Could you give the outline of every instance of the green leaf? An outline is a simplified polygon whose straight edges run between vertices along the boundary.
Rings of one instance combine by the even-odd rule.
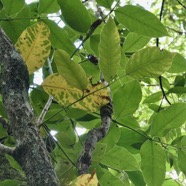
[[[129,177],[129,178],[134,185],[137,186],[146,186],[145,181],[144,181],[142,173],[139,171],[130,171],[132,172],[127,172],[127,173]]]
[[[111,126],[107,134],[100,142],[101,143],[103,143],[107,145],[107,147],[106,151],[108,151],[116,145],[120,137],[121,132],[120,128],[119,128],[115,125],[111,125]]]
[[[111,6],[114,0],[96,0],[97,4],[101,6],[104,6],[106,8],[111,8]]]
[[[114,95],[113,100],[114,110],[114,114],[116,118],[116,119],[122,117],[127,116],[125,115],[130,115],[134,113],[138,107],[141,100],[142,96],[141,88],[139,82],[135,80],[125,84],[124,86],[120,87]]]
[[[180,184],[175,180],[165,180],[162,186],[180,186]]]
[[[121,135],[119,140],[117,144],[119,146],[126,148],[130,152],[134,154],[135,153],[139,153],[139,150],[141,146],[146,140],[146,138],[142,135],[139,134],[139,133],[143,134],[144,134],[144,132],[140,130],[141,131],[137,130],[136,129],[137,133],[131,130],[126,128],[122,128],[120,129],[121,131]],[[138,134],[137,132],[139,132]]]
[[[92,163],[96,163],[94,162],[99,163],[100,162],[105,153],[107,148],[107,144],[103,143],[98,143],[97,142],[96,147],[93,152],[93,154]]]
[[[99,54],[100,60],[99,65],[100,69],[103,73],[104,78],[108,83],[115,76],[120,66],[121,55],[120,42],[120,38],[117,27],[116,26],[114,20],[110,17],[108,21],[102,30],[100,38],[99,50]]]
[[[7,154],[5,154],[5,156],[9,162],[11,166],[12,167],[16,170],[23,174],[23,172],[22,168],[15,159],[11,156]]]
[[[49,13],[53,13],[58,12],[60,8],[57,2],[57,0],[41,0],[39,1],[38,12],[39,14],[46,13],[44,14]]]
[[[13,186],[16,186],[21,185],[21,182],[17,180],[7,179],[3,181],[0,181],[0,185],[3,186],[11,186],[9,185]]]
[[[179,86],[184,87],[184,86],[186,82],[186,81],[184,76],[177,75],[174,81],[174,86],[177,87]]]
[[[53,47],[57,49],[62,49],[64,50],[70,55],[74,52],[76,48],[75,48],[74,44],[73,44],[65,30],[57,25],[55,22],[48,19],[44,20],[44,21],[47,25],[49,28],[51,32],[50,36],[50,40]]]
[[[171,129],[174,129],[181,126],[186,120],[186,103],[177,103],[170,106],[166,109],[161,111],[153,117],[151,128],[151,135],[153,136],[157,136],[162,137],[166,135]]]
[[[119,186],[123,186],[124,185],[122,181],[117,177],[112,174],[108,171],[106,172],[105,173],[100,179],[99,182],[102,186],[113,186],[111,185]]]
[[[29,26],[30,26],[30,19],[21,19],[23,18],[30,17],[30,9],[27,7],[24,8],[19,12],[15,18],[15,20],[13,21],[1,21],[1,26],[13,43],[16,43],[17,40],[23,31]]]
[[[6,137],[7,135],[7,130],[3,127],[1,123],[0,124],[0,138]]]
[[[181,140],[181,148],[178,149],[178,165],[182,172],[186,175],[186,160],[185,162],[186,158],[186,137],[182,137],[184,138]]]
[[[100,40],[100,34],[94,34],[96,35],[92,35],[90,38],[90,47],[94,52],[96,55],[97,56],[99,56],[99,52],[98,48]]]
[[[23,0],[17,0],[19,1],[11,0],[1,0],[2,3],[4,8],[3,9],[5,10],[5,14],[8,16],[14,15],[18,13],[24,6],[25,5],[25,1]]]
[[[72,28],[77,31],[85,33],[87,32],[91,25],[91,18],[88,12],[85,7],[80,0],[75,0],[71,1],[67,0],[58,0],[58,4],[60,5],[62,12],[62,14],[66,23]]]
[[[174,87],[170,89],[169,89],[168,93],[170,93],[181,94],[186,93],[186,87],[176,86],[178,87]]]
[[[150,40],[150,38],[142,35],[139,35],[133,32],[130,32],[127,36],[124,43],[123,47],[123,51],[126,52],[133,52],[138,50],[144,47]]]
[[[156,92],[148,96],[144,99],[143,103],[153,103],[161,100],[163,96],[162,93],[162,91],[157,91],[159,92]]]
[[[147,185],[152,186],[158,186],[162,185],[163,182],[165,177],[166,167],[165,168],[166,160],[165,153],[161,146],[158,144],[152,141],[149,141],[149,140],[145,142],[141,148],[140,152],[141,156],[141,167],[143,175]]]
[[[145,77],[158,77],[169,69],[172,63],[173,54],[165,50],[160,50],[159,48],[155,47],[147,47],[133,54],[129,60],[126,66],[126,74],[136,79],[141,79]]]
[[[185,72],[186,70],[186,60],[183,56],[178,53],[174,56],[173,61],[171,68],[167,71],[170,73],[178,73]]]
[[[133,155],[127,150],[124,148],[118,146],[114,146],[112,149],[105,154],[101,162],[103,164],[112,168],[120,171],[124,170],[129,171],[134,171],[139,170],[139,167],[137,162]]]
[[[59,143],[65,148],[71,148],[69,149],[73,148],[73,144],[74,145],[76,141],[76,137],[74,133],[74,130],[69,126],[64,130],[66,131],[61,131],[56,134],[55,136]]]
[[[167,31],[163,25],[160,21],[155,15],[148,11],[139,7],[131,5],[126,5],[126,6],[119,8],[115,10],[117,20],[127,28],[132,31],[138,33],[138,34],[156,38],[157,37],[167,36],[169,35]]]
[[[61,50],[57,50],[55,53],[54,58],[59,74],[61,74],[68,83],[68,84],[73,86],[81,90],[85,90],[86,89],[88,84],[88,80],[86,74],[81,66],[70,59],[70,57],[65,51]]]

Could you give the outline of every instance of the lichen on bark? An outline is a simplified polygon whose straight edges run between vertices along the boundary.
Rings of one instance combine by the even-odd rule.
[[[58,180],[54,171],[51,163],[50,158],[47,152],[46,147],[39,133],[37,126],[35,125],[36,121],[34,115],[33,110],[29,102],[28,94],[29,82],[29,77],[28,72],[26,66],[19,53],[15,49],[11,42],[5,34],[1,28],[0,30],[0,92],[3,99],[3,103],[9,119],[12,129],[12,133],[16,141],[16,146],[13,151],[12,155],[16,161],[20,164],[26,175],[27,179],[28,185],[35,186],[43,186],[48,185],[55,186],[59,185]]]

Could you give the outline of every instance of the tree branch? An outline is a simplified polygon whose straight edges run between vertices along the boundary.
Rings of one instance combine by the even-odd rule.
[[[33,110],[30,105],[28,95],[29,81],[29,77],[27,69],[25,64],[22,59],[20,55],[15,49],[11,42],[2,30],[0,28],[0,92],[2,96],[4,105],[12,128],[12,133],[16,141],[16,148],[13,154],[14,159],[20,164],[24,171],[28,180],[28,185],[33,186],[46,186],[50,185],[57,186],[58,184],[58,180],[54,171],[48,154],[46,148],[45,144],[42,139],[37,128],[34,115]]]
[[[111,117],[113,110],[112,112],[112,107],[111,103],[110,103],[105,106],[102,107],[100,111],[101,119],[101,126],[98,128],[93,129],[88,132],[83,148],[82,152],[78,160],[78,173],[81,174],[79,175],[88,173],[88,170],[91,163],[92,155],[93,151],[95,148],[96,143],[104,137],[107,133],[110,127],[110,124],[112,120]]]

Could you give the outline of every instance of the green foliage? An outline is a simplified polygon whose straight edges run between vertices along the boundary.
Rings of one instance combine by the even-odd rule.
[[[99,65],[100,69],[103,73],[104,79],[108,82],[109,82],[113,79],[116,74],[117,70],[119,69],[121,56],[120,50],[120,44],[119,46],[120,41],[119,34],[116,26],[112,18],[109,18],[108,22],[105,25],[101,33],[100,39],[99,50],[99,54],[100,60]]]
[[[147,185],[151,185],[156,186],[162,185],[163,182],[165,177],[165,169],[166,171],[165,164],[166,162],[165,153],[163,149],[160,145],[148,140],[148,141],[145,142],[141,148],[140,155],[141,153],[141,168],[144,176],[145,182],[146,180]]]
[[[169,69],[172,64],[172,62],[173,54],[165,50],[162,50],[162,52],[159,48],[155,47],[148,47],[134,53],[129,60],[126,66],[126,74],[133,78],[137,79],[141,79],[147,77],[157,77],[161,75]]]
[[[57,1],[58,0],[41,0],[39,1],[38,12],[40,14],[45,14],[43,13],[47,14],[50,13],[54,13],[58,11],[60,10],[58,9],[60,9],[58,4]]]
[[[81,2],[80,0],[75,0],[71,1],[67,0],[58,0],[58,2],[61,8],[62,12],[62,16],[63,16],[66,23],[72,28],[77,31],[81,32],[86,33],[90,27],[91,23],[91,18],[89,14],[89,13],[85,7]]]
[[[34,73],[30,78],[34,77],[40,67],[43,80],[41,86],[31,80],[29,94],[31,103],[37,119],[44,111],[45,115],[40,131],[45,142],[61,185],[69,185],[71,181],[76,179],[78,175],[75,165],[80,154],[88,131],[100,126],[100,108],[105,105],[111,100],[113,105],[112,123],[106,136],[97,143],[94,150],[89,172],[96,175],[101,186],[111,185],[142,186],[169,186],[183,185],[186,174],[186,137],[185,133],[186,111],[186,60],[185,56],[186,10],[176,1],[164,1],[163,16],[159,19],[161,4],[159,0],[154,0],[148,12],[144,7],[136,6],[128,0],[127,5],[123,6],[115,0],[97,0],[93,2],[76,0],[42,0],[27,5],[24,0],[0,0],[0,25],[13,43],[19,45],[18,49],[22,54],[30,73]],[[15,146],[15,140],[8,128],[0,122],[0,140],[4,145]],[[21,185],[24,181],[17,179],[10,179],[4,176],[0,178],[0,185]],[[22,170],[11,157],[7,156],[10,166],[22,174]],[[8,121],[1,98],[0,103],[0,115]],[[53,99],[47,110],[46,106],[50,94]],[[77,134],[78,128],[86,129],[83,135]],[[56,131],[55,140],[49,133],[50,129]],[[171,175],[176,172],[178,179],[174,180]]]
[[[186,104],[184,103],[178,103],[170,106],[166,109],[162,111],[161,111],[157,114],[152,117],[152,121],[151,126],[152,126],[151,131],[151,135],[154,136],[164,137],[170,130],[178,127],[182,125],[186,120],[186,113],[185,115],[186,109]]]
[[[150,38],[145,36],[139,35],[133,32],[130,32],[127,36],[123,46],[123,51],[126,52],[134,52],[142,48],[147,45],[147,44],[150,40]]]
[[[9,16],[13,16],[19,12],[23,7],[25,4],[24,0],[15,1],[13,0],[1,0],[1,2],[2,2],[5,13],[5,15]]]
[[[118,21],[131,31],[138,33],[138,34],[147,36],[152,37],[157,37],[168,36],[168,33],[163,25],[154,14],[143,9],[139,7],[130,5],[126,5],[126,6],[116,9],[116,17]],[[148,20],[147,18],[148,16]]]
[[[139,170],[139,166],[136,159],[134,157],[129,151],[124,148],[118,146],[114,146],[111,150],[106,153],[105,154],[101,161],[102,164],[107,165],[107,166],[119,171],[125,170],[126,171],[134,171]]]
[[[114,95],[113,100],[114,108],[114,112],[116,119],[124,117],[128,115],[132,115],[136,110],[138,107],[141,100],[142,95],[141,90],[141,88],[138,82],[136,81],[132,81],[130,82],[125,84],[124,86],[120,87]],[[123,104],[124,103],[126,104]]]

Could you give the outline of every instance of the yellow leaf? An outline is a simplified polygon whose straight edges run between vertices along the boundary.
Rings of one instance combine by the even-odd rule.
[[[42,67],[50,53],[50,48],[51,44],[49,40],[50,31],[46,25],[42,22],[39,22],[29,27],[25,30],[22,33],[17,42],[15,46],[16,46],[17,50],[21,53],[23,59],[27,65],[27,69],[28,67],[29,74],[31,74],[37,70]]]
[[[69,185],[71,186],[98,186],[98,181],[95,171],[92,175],[90,174],[85,174],[78,177]]]
[[[64,106],[69,106],[67,105],[73,104],[73,107],[94,112],[98,110],[104,105],[106,105],[109,101],[109,94],[107,89],[105,89],[105,85],[102,83],[100,83],[93,85],[90,82],[85,92],[84,93],[80,90],[76,88],[69,85],[63,77],[59,74],[52,74],[46,78],[42,84],[42,86],[47,93],[52,95],[56,101]]]

